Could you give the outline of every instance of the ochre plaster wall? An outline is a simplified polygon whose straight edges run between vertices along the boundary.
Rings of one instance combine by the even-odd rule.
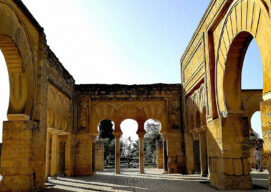
[[[184,143],[183,139],[181,117],[181,86],[177,84],[176,85],[160,84],[155,84],[153,85],[77,85],[76,89],[77,120],[78,124],[77,125],[76,145],[75,166],[76,173],[80,175],[89,174],[92,172],[90,168],[91,161],[84,161],[83,158],[91,159],[92,150],[89,143],[91,139],[95,141],[98,134],[98,125],[102,120],[111,119],[115,124],[114,134],[121,134],[120,125],[121,122],[126,119],[135,119],[138,123],[138,134],[145,133],[144,126],[144,122],[152,118],[160,121],[162,126],[161,133],[168,142],[168,158],[172,160],[169,162],[170,172],[182,172],[184,169],[184,162],[183,147]]]
[[[250,119],[252,114],[258,109],[260,101],[261,105],[264,145],[264,151],[270,154],[270,133],[269,114],[270,110],[269,105],[271,87],[270,80],[271,57],[270,59],[271,43],[270,1],[264,0],[213,0],[210,4],[198,26],[180,61],[181,63],[182,83],[184,88],[183,99],[185,127],[186,167],[188,172],[194,172],[192,139],[200,132],[205,132],[207,139],[207,147],[211,185],[221,189],[246,189],[252,187],[251,182],[248,159],[249,155],[249,148],[248,144],[250,125]],[[246,51],[253,37],[255,39],[260,49],[263,68],[263,90],[257,93],[245,92],[241,90],[241,77],[242,65]],[[203,91],[204,99],[199,95],[201,87],[204,87]]]
[[[249,148],[247,144],[249,129],[249,121],[250,115],[257,107],[257,102],[261,101],[260,108],[261,112],[265,153],[271,154],[271,114],[270,100],[271,96],[271,69],[271,40],[270,1],[264,0],[212,0],[181,59],[181,67],[183,90],[181,85],[167,85],[163,84],[153,85],[75,85],[74,79],[62,65],[47,45],[46,38],[42,28],[20,0],[0,0],[0,48],[6,59],[10,82],[10,100],[7,114],[8,120],[3,125],[3,141],[1,159],[1,173],[2,177],[0,191],[27,191],[38,190],[44,187],[45,180],[48,175],[57,176],[60,172],[59,146],[65,146],[65,174],[69,176],[74,175],[89,175],[95,172],[94,162],[95,152],[92,148],[96,140],[98,123],[102,120],[109,119],[114,120],[116,127],[115,134],[116,138],[121,135],[120,124],[124,119],[129,118],[135,119],[139,125],[138,134],[142,137],[145,133],[143,128],[144,122],[150,118],[154,118],[160,121],[162,125],[161,133],[167,144],[168,172],[184,172],[193,173],[194,167],[193,141],[198,140],[200,144],[200,151],[207,151],[207,158],[201,153],[200,162],[206,162],[208,156],[211,184],[220,189],[244,189],[251,188],[251,179],[249,173]],[[258,93],[251,101],[244,103],[244,93],[241,89],[241,68],[246,49],[253,38],[257,41],[262,57],[264,83],[261,100]],[[201,167],[202,174],[205,169]],[[271,164],[269,159],[269,168]]]
[[[4,122],[3,135],[3,145],[1,159],[1,173],[2,177],[0,191],[28,191],[37,190],[43,188],[45,183],[46,163],[46,153],[47,139],[47,133],[48,127],[47,123],[48,105],[48,81],[62,90],[66,90],[70,88],[69,97],[72,102],[74,80],[64,68],[46,44],[46,38],[42,28],[30,13],[20,0],[2,0],[0,3],[0,48],[4,55],[8,69],[10,84],[10,100],[7,115],[8,121]],[[51,71],[55,71],[58,75],[54,75]],[[51,78],[55,76],[55,79]]]
[[[104,147],[103,142],[99,141],[97,141],[95,147],[95,169],[98,171],[103,171],[104,169]]]

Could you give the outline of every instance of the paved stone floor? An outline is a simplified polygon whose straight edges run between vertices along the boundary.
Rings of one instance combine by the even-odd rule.
[[[210,187],[209,183],[207,178],[201,177],[198,175],[188,175],[174,174],[166,175],[162,174],[162,170],[154,169],[145,169],[146,173],[144,174],[139,174],[137,169],[121,169],[122,173],[119,175],[114,174],[114,170],[106,170],[102,172],[97,172],[97,175],[88,177],[79,177],[71,178],[59,177],[56,179],[50,179],[46,188],[42,191],[57,192],[64,192],[68,191],[77,192],[103,191],[107,192],[111,191],[126,192],[134,191],[143,192],[164,192],[162,191],[171,192],[201,192],[218,191]],[[257,191],[261,192],[266,191],[268,186],[267,182],[268,173],[266,172],[262,173],[252,172],[253,182],[256,188],[250,191],[256,192]]]

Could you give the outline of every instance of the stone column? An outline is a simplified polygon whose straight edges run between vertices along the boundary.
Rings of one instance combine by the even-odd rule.
[[[164,174],[168,174],[168,159],[167,144],[167,136],[166,134],[162,134],[163,140],[163,155],[164,159],[163,160],[164,170]]]
[[[16,121],[5,121],[3,124],[3,139],[1,159],[1,175],[3,176],[0,187],[0,191],[13,191],[17,192],[35,191],[35,176],[34,171],[35,167],[33,164],[33,153],[36,146],[33,142],[33,132],[37,125],[35,122],[28,120],[20,120]]]
[[[97,141],[96,143],[95,152],[96,156],[95,154],[95,167],[97,171],[103,171],[104,169],[104,145],[102,141]]]
[[[163,167],[163,141],[157,141],[156,144],[157,158],[156,163],[157,161],[157,167],[158,169],[162,169]]]
[[[206,133],[204,132],[200,132],[202,133],[199,133],[200,150],[200,157],[201,171],[201,175],[205,177],[208,175],[207,162],[207,155],[206,146],[207,148],[206,143]]]
[[[58,134],[54,133],[52,135],[52,148],[51,165],[51,175],[52,177],[56,177],[59,172],[59,138]]]
[[[144,137],[145,131],[140,131],[142,132],[137,132],[137,133],[139,137],[139,159],[140,169],[140,173],[143,174],[144,172]]]
[[[265,101],[260,104],[261,113],[262,129],[264,144],[263,146],[264,152],[265,153],[269,154],[269,160],[268,164],[269,170],[269,191],[271,192],[271,99],[266,101]]]
[[[193,142],[192,135],[188,133],[188,131],[186,130],[184,135],[185,137],[185,147],[186,161],[186,165],[187,173],[189,174],[193,174],[194,170],[194,161],[193,146]]]
[[[219,189],[240,190],[246,190],[252,188],[252,180],[250,174],[250,164],[248,160],[250,148],[249,143],[249,131],[248,120],[242,116],[244,114],[228,114],[228,118],[218,118],[212,121],[207,123],[207,142],[208,150],[208,154],[210,166],[210,179],[211,185]]]
[[[96,144],[96,137],[92,137],[92,175],[96,175],[96,171],[95,162],[96,156],[95,152]]]
[[[71,155],[72,151],[71,136],[72,135],[67,135],[67,138],[65,148],[65,172],[66,176],[71,177],[72,175],[72,153]]]
[[[121,132],[121,131],[117,132],[113,132],[113,134],[115,137],[115,172],[116,174],[120,174],[120,137],[122,133]]]
[[[51,165],[50,158],[50,154],[51,148],[50,150],[51,146],[50,144],[51,139],[51,135],[48,131],[47,133],[46,148],[46,163],[45,176],[45,180],[47,180],[48,176],[52,175],[50,173],[51,168],[50,170],[50,163]]]

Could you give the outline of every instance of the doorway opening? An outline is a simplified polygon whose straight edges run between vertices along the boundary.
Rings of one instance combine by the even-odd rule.
[[[115,167],[115,141],[113,133],[115,126],[114,122],[108,119],[104,119],[106,120],[101,121],[98,126],[99,135],[95,146],[95,168],[97,171],[101,171],[105,169],[114,169]]]
[[[120,167],[123,168],[133,168],[138,169],[139,167],[139,142],[137,133],[138,127],[138,122],[132,119],[126,119],[120,124],[122,135],[120,141],[121,154],[120,163]]]
[[[145,168],[154,168],[163,169],[163,142],[162,138],[160,134],[161,128],[161,124],[158,120],[154,119],[149,119],[145,122],[144,127],[146,133],[144,136],[144,160]]]

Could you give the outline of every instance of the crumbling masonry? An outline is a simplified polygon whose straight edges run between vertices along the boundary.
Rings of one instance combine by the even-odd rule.
[[[269,0],[212,0],[181,59],[182,84],[124,85],[76,85],[74,80],[47,45],[43,29],[20,0],[0,0],[0,47],[6,60],[10,82],[10,98],[7,116],[8,120],[3,123],[3,141],[1,159],[1,174],[3,178],[1,182],[0,191],[31,191],[43,188],[47,177],[61,175],[74,176],[95,174],[95,167],[103,167],[94,162],[96,158],[95,151],[100,147],[95,147],[98,131],[97,126],[103,119],[109,119],[115,122],[116,160],[116,174],[120,173],[120,123],[127,118],[136,120],[138,124],[138,135],[140,139],[140,172],[144,174],[144,122],[151,118],[158,120],[162,126],[161,134],[164,142],[159,144],[159,166],[164,168],[165,173],[200,173],[210,177],[211,185],[219,189],[247,189],[252,187],[248,157],[249,153],[250,116],[257,110],[261,111],[264,145],[264,152],[271,155],[271,27],[270,12],[271,4]],[[247,47],[253,38],[257,41],[262,56],[264,84],[263,90],[241,91],[241,74],[242,64]]]

